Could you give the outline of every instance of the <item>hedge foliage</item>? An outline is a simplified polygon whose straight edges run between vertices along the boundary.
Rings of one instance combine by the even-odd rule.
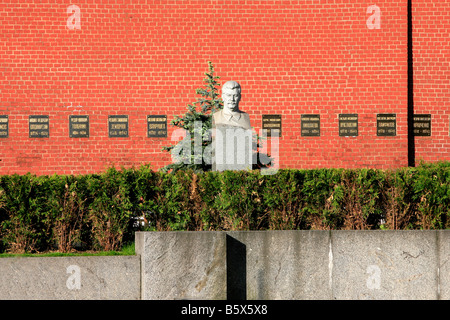
[[[275,175],[261,175],[259,171],[209,172],[197,174],[191,171],[168,173],[153,171],[149,166],[117,170],[112,168],[101,174],[37,176],[31,174],[23,175],[5,175],[0,177],[0,252],[39,252],[53,250],[65,252],[76,250],[119,250],[124,243],[133,240],[135,230],[235,230],[302,229],[326,230],[335,229],[447,229],[450,224],[450,162],[423,164],[418,167],[392,170],[358,169],[279,170]],[[136,221],[144,221],[144,225],[138,225]]]

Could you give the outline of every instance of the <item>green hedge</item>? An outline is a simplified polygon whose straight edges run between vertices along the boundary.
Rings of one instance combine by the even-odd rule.
[[[275,175],[261,175],[259,171],[209,172],[198,174],[188,171],[172,173],[155,172],[148,166],[143,166],[138,169],[110,169],[102,174],[37,176],[32,174],[0,176],[0,252],[39,252],[53,250],[65,252],[76,250],[119,250],[127,241],[132,241],[136,230],[254,230],[277,229],[313,229],[317,230],[342,229],[444,229],[450,226],[450,161],[432,164],[423,164],[415,168],[403,168],[395,170],[351,169],[279,170]],[[144,226],[136,225],[136,220],[140,217],[146,221]]]

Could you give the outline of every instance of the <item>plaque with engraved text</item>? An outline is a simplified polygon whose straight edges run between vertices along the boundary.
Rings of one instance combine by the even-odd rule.
[[[47,115],[30,115],[29,118],[29,137],[32,138],[49,138],[49,116]]]
[[[8,115],[0,115],[0,138],[8,138],[9,136],[9,120]]]
[[[396,136],[396,114],[377,114],[377,136]]]
[[[129,115],[110,115],[108,118],[109,137],[111,138],[118,137],[128,137],[129,133],[128,116]]]
[[[69,136],[72,138],[88,138],[89,136],[89,116],[87,115],[70,115],[69,118]]]
[[[167,137],[167,116],[165,115],[148,115],[147,118],[147,136],[150,137]]]
[[[262,127],[263,131],[267,133],[267,137],[273,137],[271,136],[275,134],[275,131],[278,131],[278,137],[282,137],[282,126],[281,115],[275,114],[269,114],[267,115],[262,115]]]
[[[415,114],[413,117],[413,122],[414,136],[431,136],[431,114]]]
[[[339,136],[358,136],[358,114],[339,114]]]
[[[301,136],[302,136],[309,137],[307,136],[313,137],[320,136],[320,115],[316,114],[305,114],[301,115]]]

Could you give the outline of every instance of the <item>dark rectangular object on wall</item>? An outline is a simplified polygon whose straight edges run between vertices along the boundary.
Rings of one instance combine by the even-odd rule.
[[[358,136],[358,114],[339,114],[339,136]]]
[[[431,136],[431,114],[414,114],[413,120],[414,132],[414,136]]]
[[[167,116],[165,115],[148,115],[147,118],[147,136],[150,137],[167,137]]]
[[[29,118],[29,137],[32,138],[49,138],[49,116],[47,115],[30,115]]]
[[[8,115],[0,115],[0,138],[8,138],[9,136],[9,120]]]
[[[89,136],[89,116],[87,115],[70,115],[69,118],[69,136],[72,138],[88,138]]]
[[[129,135],[129,130],[128,115],[110,115],[108,118],[108,128],[109,136],[110,138],[119,137],[128,137]]]
[[[396,136],[396,114],[377,114],[377,136]]]
[[[316,114],[305,114],[301,115],[301,136],[307,136],[305,137],[312,136],[310,137],[320,136],[320,115]]]
[[[282,135],[282,126],[281,115],[277,114],[268,114],[266,115],[262,115],[262,129],[267,133],[267,137],[271,137],[274,132],[272,131],[278,130],[278,136],[281,137]]]

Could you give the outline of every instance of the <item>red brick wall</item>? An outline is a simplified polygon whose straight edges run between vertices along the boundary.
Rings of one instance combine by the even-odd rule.
[[[414,113],[419,114],[431,114],[432,119],[431,128],[431,137],[415,137],[416,162],[429,161],[450,160],[450,138],[449,134],[450,110],[450,27],[448,23],[448,14],[450,10],[450,1],[434,1],[414,0],[412,4],[413,47],[414,81]]]
[[[282,114],[283,134],[280,143],[280,167],[302,168],[325,167],[364,167],[387,168],[407,166],[407,1],[376,0],[381,12],[380,29],[369,29],[365,23],[371,14],[366,12],[372,1],[355,0],[329,1],[273,1],[213,0],[115,1],[111,4],[80,0],[73,3],[65,1],[31,1],[3,0],[0,9],[0,39],[1,73],[0,114],[9,115],[9,137],[0,139],[0,174],[33,172],[38,174],[99,172],[112,165],[130,166],[150,162],[156,169],[170,162],[170,156],[160,149],[170,143],[171,125],[168,138],[148,138],[146,132],[146,116],[150,114],[166,114],[169,122],[173,117],[185,113],[186,105],[196,100],[195,89],[202,86],[203,73],[207,71],[207,61],[212,61],[222,82],[234,79],[242,84],[241,109],[250,114],[252,125],[259,131],[262,114]],[[441,145],[448,149],[448,83],[443,67],[448,64],[444,49],[435,44],[428,58],[416,58],[416,88],[425,88],[424,93],[416,93],[416,109],[425,108],[434,113],[438,111],[445,124],[433,124],[433,138],[418,140],[418,153],[424,156]],[[415,28],[424,43],[438,44],[448,38],[443,15],[437,26],[435,15],[449,12],[424,4],[428,11],[416,10],[424,24]],[[130,134],[128,138],[108,138],[107,116],[124,113],[129,116]],[[50,115],[50,137],[39,139],[28,137],[28,115]],[[68,119],[71,114],[85,114],[90,116],[90,138],[69,138]],[[338,113],[359,113],[359,137],[338,137]],[[376,137],[376,113],[397,113],[397,135],[393,137]],[[300,114],[321,114],[321,137],[300,137]],[[80,29],[69,30],[67,9],[72,3],[80,7]],[[432,63],[432,71],[428,71],[427,63]],[[430,96],[436,90],[443,94]]]

